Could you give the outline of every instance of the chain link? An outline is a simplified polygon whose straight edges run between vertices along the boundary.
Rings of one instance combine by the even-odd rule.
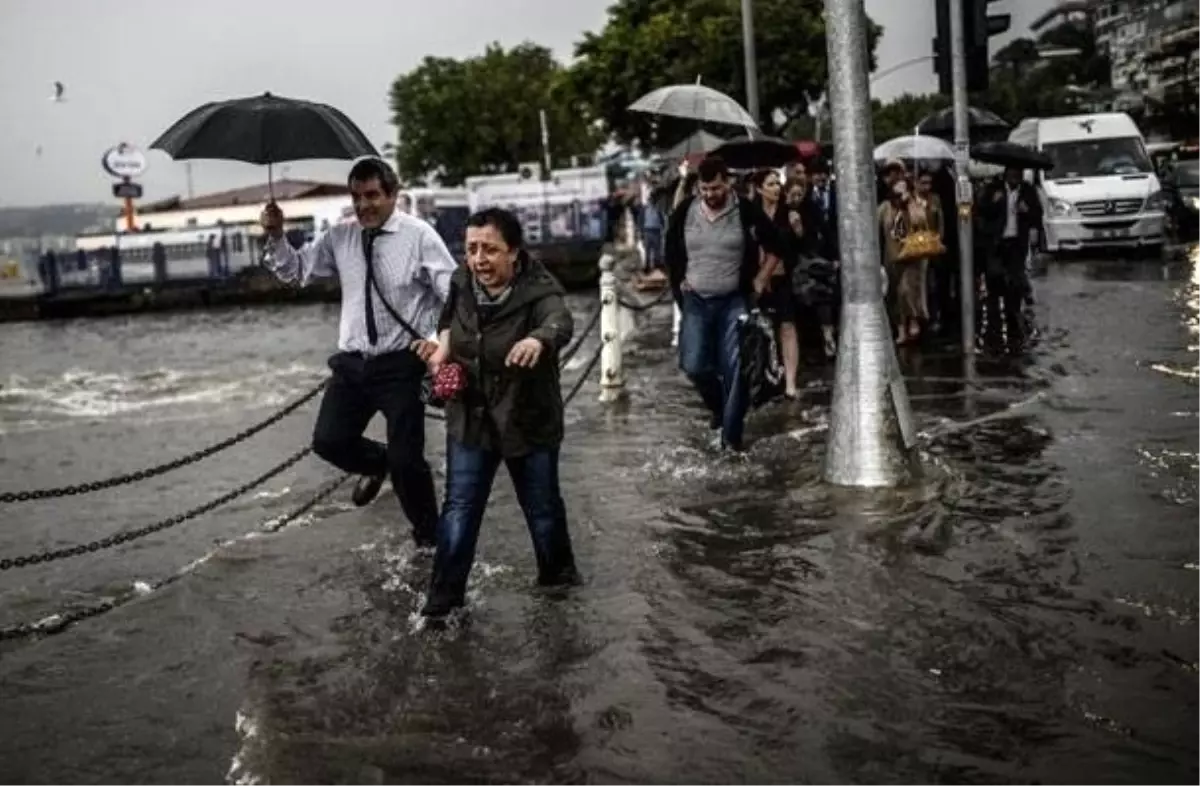
[[[602,343],[597,349],[575,382],[572,388],[564,398],[564,407],[567,406],[578,393],[580,391],[601,358],[604,347]]]
[[[631,301],[624,297],[625,293],[618,289],[617,299],[620,306],[635,312],[639,312],[648,310],[664,302],[668,296],[673,293],[669,287],[663,289],[657,296],[650,300],[636,303]]]
[[[569,362],[579,350],[587,338],[598,325],[601,317],[602,309],[597,308],[591,317],[589,321],[573,344],[565,350],[559,360],[559,369],[565,369]]]
[[[95,541],[11,558],[0,559],[0,572],[75,557],[87,553],[93,553],[122,544],[165,530],[209,512],[244,494],[294,465],[311,452],[311,447],[306,446],[279,464],[253,479],[211,501],[185,512],[136,529],[117,533]]]
[[[327,385],[328,380],[324,380],[313,389],[264,420],[228,438],[189,455],[179,458],[167,463],[102,480],[63,487],[0,493],[0,503],[11,503],[79,495],[103,490],[152,478],[198,462],[243,441],[278,422],[318,395]]]
[[[59,633],[75,623],[106,613],[146,593],[133,591],[116,598],[107,598],[90,606],[57,612],[34,622],[22,623],[0,629],[0,641],[20,639],[36,635],[50,635]],[[269,533],[276,533],[326,499],[352,477],[348,473],[328,483],[311,498],[284,516],[268,523],[262,529]],[[156,591],[185,575],[185,570],[150,585],[150,592]]]

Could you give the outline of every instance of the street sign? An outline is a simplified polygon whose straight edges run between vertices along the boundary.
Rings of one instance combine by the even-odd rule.
[[[121,143],[106,151],[102,157],[101,162],[104,169],[111,175],[118,178],[134,178],[144,173],[147,167],[147,161],[145,155],[135,147],[126,143]]]
[[[123,181],[124,182],[115,183],[112,188],[113,197],[124,199],[138,199],[142,197],[143,193],[143,189],[141,185],[133,182]]]

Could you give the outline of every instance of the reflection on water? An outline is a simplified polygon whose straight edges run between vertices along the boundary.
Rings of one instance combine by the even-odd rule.
[[[957,359],[927,351],[902,357],[924,443],[927,484],[899,492],[852,492],[820,482],[831,392],[821,369],[808,370],[803,401],[769,406],[753,415],[746,456],[718,453],[668,347],[669,313],[647,316],[631,362],[632,396],[627,410],[600,410],[590,386],[574,409],[561,472],[586,586],[568,592],[535,590],[527,535],[509,485],[501,480],[484,526],[467,616],[444,628],[424,628],[416,617],[430,562],[407,545],[394,499],[352,512],[338,499],[300,527],[221,548],[184,579],[61,636],[8,648],[0,662],[0,699],[6,706],[0,773],[10,780],[146,780],[274,782],[1196,782],[1197,461],[1195,380],[1155,372],[1154,364],[1194,369],[1197,281],[1092,276],[1079,267],[1051,267],[1039,283],[1040,344],[1029,359],[980,359],[973,381],[959,379]],[[296,308],[290,321],[217,333],[209,364],[171,365],[165,354],[185,331],[175,327],[134,358],[71,357],[72,372],[13,366],[14,390],[0,389],[4,423],[36,421],[37,441],[0,434],[12,487],[66,463],[70,475],[125,459],[104,454],[120,443],[135,466],[256,421],[273,395],[293,396],[320,374],[328,313]],[[0,616],[22,619],[54,608],[72,593],[169,571],[294,503],[329,473],[314,462],[231,512],[130,550],[0,578]],[[77,538],[82,510],[104,532],[227,486],[308,438],[310,410],[232,455],[154,492],[16,509],[17,525],[0,531],[2,553]],[[197,419],[137,427],[150,415]]]

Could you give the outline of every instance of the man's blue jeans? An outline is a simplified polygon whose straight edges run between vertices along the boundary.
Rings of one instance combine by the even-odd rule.
[[[553,585],[573,582],[577,575],[567,524],[566,511],[559,487],[558,449],[539,450],[518,458],[503,459],[499,453],[466,446],[447,438],[447,472],[445,502],[436,532],[437,547],[431,582],[430,599],[452,606],[463,606],[468,577],[472,567],[481,524],[495,475],[502,462],[506,464],[531,535],[537,563],[539,585]]]
[[[704,403],[712,414],[714,422],[721,422],[722,443],[739,450],[742,445],[745,418],[748,408],[748,395],[741,378],[738,320],[747,310],[744,297],[739,293],[718,296],[704,297],[689,291],[684,291],[681,304],[682,320],[679,339],[679,360],[681,368],[699,392]]]

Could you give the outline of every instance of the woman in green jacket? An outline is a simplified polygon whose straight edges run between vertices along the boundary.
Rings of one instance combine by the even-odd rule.
[[[578,582],[559,481],[559,451],[564,429],[564,405],[560,386],[558,356],[573,336],[573,319],[565,304],[562,286],[524,250],[521,224],[511,212],[491,207],[469,217],[466,238],[466,263],[454,274],[439,324],[439,342],[417,342],[414,348],[435,373],[444,363],[459,363],[467,379],[464,389],[446,404],[447,466],[445,501],[437,529],[437,547],[429,593],[422,615],[438,618],[464,605],[467,580],[472,567],[479,530],[498,465],[506,464],[533,541],[540,585],[558,585]]]

